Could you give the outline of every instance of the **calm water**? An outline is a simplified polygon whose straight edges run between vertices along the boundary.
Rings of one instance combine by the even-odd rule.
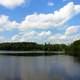
[[[80,63],[74,60],[74,58],[69,56],[49,56],[43,57],[45,56],[35,57],[20,57],[4,56],[0,56],[0,80],[80,80]]]

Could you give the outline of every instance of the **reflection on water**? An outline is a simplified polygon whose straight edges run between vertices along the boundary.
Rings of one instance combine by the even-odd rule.
[[[75,62],[73,58],[74,57],[66,56],[48,56],[44,57],[46,56],[34,57],[20,57],[4,56],[0,56],[0,80],[80,80],[80,63]]]

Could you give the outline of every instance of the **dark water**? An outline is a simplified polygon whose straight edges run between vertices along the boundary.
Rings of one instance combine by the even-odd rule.
[[[26,57],[10,56],[0,56],[0,80],[80,80],[80,63],[74,60],[74,58],[69,56],[48,56],[32,57]]]

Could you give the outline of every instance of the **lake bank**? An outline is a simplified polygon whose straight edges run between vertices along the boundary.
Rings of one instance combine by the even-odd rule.
[[[31,57],[44,56],[53,56],[58,55],[71,56],[76,58],[79,59],[80,62],[80,57],[79,56],[75,56],[71,54],[73,53],[69,53],[65,54],[67,53],[63,51],[0,51],[0,55],[5,56],[20,56],[27,57],[31,56]],[[75,52],[75,54],[76,54],[76,53]]]
[[[62,51],[0,51],[0,55],[5,55],[18,56],[44,56],[55,55],[59,55],[65,53]]]

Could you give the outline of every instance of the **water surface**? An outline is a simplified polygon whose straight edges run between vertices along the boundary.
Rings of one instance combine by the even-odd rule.
[[[73,57],[60,55],[56,55],[54,56],[48,56],[32,57],[23,57],[19,56],[21,57],[15,56],[0,56],[0,80],[80,80],[80,63],[76,61],[75,60]]]

